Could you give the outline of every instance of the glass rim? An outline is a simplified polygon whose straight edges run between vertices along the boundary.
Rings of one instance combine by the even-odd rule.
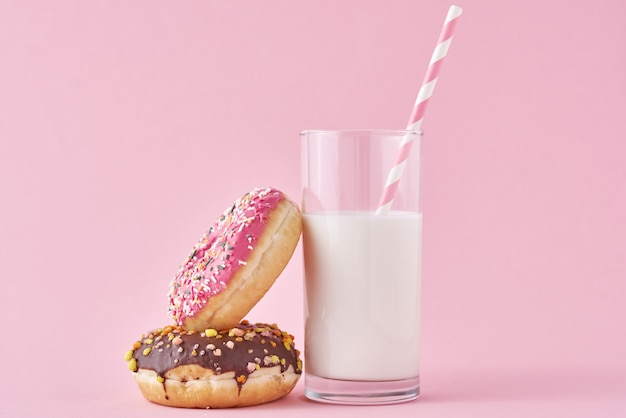
[[[338,129],[334,130],[332,129],[326,130],[322,129],[302,130],[299,134],[300,136],[319,135],[337,135],[341,134],[346,135],[364,134],[387,135],[398,135],[402,136],[409,135],[414,135],[423,136],[423,130],[403,129],[369,129],[365,128],[363,129]]]

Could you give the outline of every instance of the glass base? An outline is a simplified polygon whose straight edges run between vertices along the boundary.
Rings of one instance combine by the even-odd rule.
[[[420,393],[419,384],[419,377],[404,380],[382,381],[354,381],[329,379],[316,376],[307,373],[305,376],[305,396],[309,399],[320,402],[337,404],[356,405],[379,405],[406,402],[417,399]]]

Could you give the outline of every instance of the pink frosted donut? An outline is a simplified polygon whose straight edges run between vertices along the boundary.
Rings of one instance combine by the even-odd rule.
[[[302,221],[299,209],[284,193],[273,188],[264,188],[247,193],[226,209],[195,246],[180,268],[170,286],[169,297],[169,312],[176,323],[186,329],[201,332],[208,328],[223,329],[235,327],[268,290],[282,271],[293,254],[301,233]]]

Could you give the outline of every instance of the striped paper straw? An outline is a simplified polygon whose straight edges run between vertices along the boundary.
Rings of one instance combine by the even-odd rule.
[[[454,29],[462,11],[460,7],[452,5],[449,10],[443,26],[436,46],[432,55],[423,81],[419,91],[407,126],[407,130],[420,131],[426,109],[435,87],[442,65],[452,41]],[[389,212],[413,143],[413,135],[407,135],[402,140],[396,161],[388,176],[376,213],[379,214],[384,214]]]

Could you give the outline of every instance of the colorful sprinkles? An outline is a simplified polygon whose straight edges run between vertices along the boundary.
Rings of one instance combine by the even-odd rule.
[[[258,239],[264,231],[269,213],[273,210],[284,197],[278,190],[269,188],[255,190],[246,194],[229,207],[224,212],[202,237],[185,260],[170,285],[169,298],[169,313],[178,325],[183,325],[186,318],[193,317],[205,307],[209,298],[223,291],[239,268],[246,265],[246,261],[254,249]]]

